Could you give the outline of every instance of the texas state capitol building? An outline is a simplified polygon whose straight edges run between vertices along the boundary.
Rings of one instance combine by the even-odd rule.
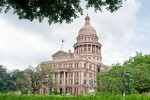
[[[80,94],[87,95],[90,90],[94,90],[96,86],[96,74],[99,72],[106,71],[108,68],[108,66],[104,65],[102,62],[101,49],[102,45],[98,42],[99,38],[98,37],[95,29],[91,26],[90,21],[90,17],[87,15],[85,18],[85,23],[83,27],[79,30],[78,35],[76,39],[77,41],[73,46],[74,48],[74,52],[68,51],[70,52],[65,52],[61,50],[52,55],[52,61],[41,62],[44,64],[51,66],[54,70],[54,74],[53,74],[55,82],[57,85],[54,87],[53,88],[61,93],[72,94]],[[43,92],[42,89],[41,92]]]

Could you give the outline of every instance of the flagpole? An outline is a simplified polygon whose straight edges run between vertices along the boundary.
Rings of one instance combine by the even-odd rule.
[[[61,51],[63,51],[63,44],[64,40],[62,38],[62,46]]]
[[[62,41],[62,46],[61,51],[63,51],[63,43]]]

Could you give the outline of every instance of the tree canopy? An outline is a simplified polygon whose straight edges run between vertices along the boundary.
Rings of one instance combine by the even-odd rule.
[[[44,18],[47,19],[49,24],[56,23],[61,23],[64,21],[67,23],[69,23],[73,21],[73,19],[78,17],[83,14],[83,9],[81,6],[81,1],[79,0],[0,0],[0,12],[4,12],[3,11],[6,13],[10,10],[12,10],[14,14],[18,15],[19,19],[27,19],[31,21],[32,21],[35,19],[39,20],[41,23]],[[86,8],[93,7],[95,8],[95,11],[102,11],[102,7],[105,7],[108,11],[113,12],[117,10],[121,7],[122,7],[122,2],[125,0],[85,0],[86,4]]]
[[[19,94],[19,91],[24,94],[28,93],[30,91],[35,94],[36,92],[37,94],[39,90],[42,86],[42,85],[46,84],[47,86],[52,87],[52,68],[50,66],[44,65],[38,65],[38,66],[34,68],[31,66],[27,69],[22,71],[18,70],[10,71],[12,72],[7,72],[7,70],[4,66],[0,65],[0,92],[4,93],[13,92],[18,92]]]
[[[98,90],[100,90],[102,92],[121,93],[126,92],[127,94],[127,82],[128,84],[126,77],[125,78],[125,73],[128,72],[130,73],[130,81],[131,93],[136,93],[149,92],[150,90],[150,54],[143,55],[142,53],[137,53],[136,56],[132,57],[128,60],[127,60],[122,64],[124,65],[118,64],[114,64],[112,65],[112,69],[107,72],[103,72],[98,74],[97,76],[97,80]]]
[[[12,78],[12,74],[7,72],[7,70],[4,66],[0,65],[0,92],[6,93],[12,91],[16,91],[17,89],[17,84],[16,86],[15,81],[13,77]]]
[[[42,65],[38,65],[38,66],[34,68],[31,66],[25,71],[29,80],[29,85],[30,89],[33,94],[37,94],[39,90],[42,86],[43,85],[47,85],[48,86],[52,85],[50,81],[52,81],[52,70],[51,66],[44,65],[40,64]]]

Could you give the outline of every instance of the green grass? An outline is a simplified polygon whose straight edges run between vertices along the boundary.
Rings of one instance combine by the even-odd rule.
[[[46,95],[25,95],[9,94],[0,94],[0,100],[150,100],[150,96],[136,94],[132,94],[128,96],[123,97],[122,95],[116,95],[106,94],[102,94],[94,96],[90,95],[92,96],[79,96],[81,95],[77,96],[62,96]]]

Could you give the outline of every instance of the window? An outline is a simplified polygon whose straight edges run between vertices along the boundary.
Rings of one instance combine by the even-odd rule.
[[[92,69],[92,65],[90,63],[89,68],[91,71]]]
[[[67,80],[65,80],[65,84],[67,85]]]
[[[73,77],[73,72],[71,72],[71,77]]]
[[[75,64],[77,65],[77,69],[79,64],[79,63]]]
[[[86,68],[86,63],[84,63],[84,68]]]
[[[86,77],[86,71],[84,74],[84,77]]]
[[[74,72],[74,77],[76,77],[76,72]]]
[[[95,54],[95,49],[93,49],[93,54]]]
[[[92,48],[88,47],[88,53],[92,52],[91,51],[90,49]]]
[[[78,76],[78,72],[76,72],[77,78]]]

